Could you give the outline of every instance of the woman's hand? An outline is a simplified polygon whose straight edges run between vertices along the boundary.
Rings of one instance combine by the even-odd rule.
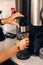
[[[24,50],[24,49],[29,47],[27,47],[29,44],[29,38],[24,38],[23,40],[19,41],[17,41],[16,45],[20,47],[20,50]]]
[[[13,24],[19,27],[19,24],[14,20],[19,17],[23,17],[25,16],[18,12],[14,14],[13,14],[7,18],[3,18],[1,22],[3,23],[1,24]]]
[[[19,24],[14,20],[19,17],[23,17],[25,16],[18,12],[14,14],[13,14],[9,17],[8,18],[8,22],[6,23],[13,24],[19,27]]]
[[[13,14],[8,18],[11,20],[13,20],[19,17],[20,19],[20,17],[24,17],[25,16],[18,12],[14,14]]]

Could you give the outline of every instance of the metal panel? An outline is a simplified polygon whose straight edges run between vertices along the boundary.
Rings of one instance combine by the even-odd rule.
[[[39,25],[40,21],[40,0],[31,0],[31,23],[35,26],[39,26],[40,24]]]

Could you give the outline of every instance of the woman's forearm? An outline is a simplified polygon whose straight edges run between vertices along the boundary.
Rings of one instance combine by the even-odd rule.
[[[2,24],[6,24],[8,20],[7,18],[2,18],[1,21]]]
[[[16,17],[17,16],[13,16],[16,14],[14,14],[12,15],[7,18],[2,18],[1,21],[2,24],[14,24],[13,21]]]
[[[5,18],[1,19],[1,24],[9,24],[16,25],[18,28],[20,26],[16,21],[11,19],[12,18]]]
[[[18,48],[17,44],[16,46],[15,44],[14,46],[10,48],[0,52],[0,63],[4,62],[5,61],[14,55],[19,51]]]

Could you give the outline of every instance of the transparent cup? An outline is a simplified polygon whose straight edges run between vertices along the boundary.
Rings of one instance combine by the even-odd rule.
[[[25,38],[29,38],[29,33],[27,32],[21,32],[23,33],[18,33],[17,35],[17,39],[20,40],[24,39]]]

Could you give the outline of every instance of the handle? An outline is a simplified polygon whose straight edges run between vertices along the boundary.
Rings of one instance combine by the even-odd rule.
[[[42,27],[43,25],[43,8],[40,13],[40,18],[42,22]]]

